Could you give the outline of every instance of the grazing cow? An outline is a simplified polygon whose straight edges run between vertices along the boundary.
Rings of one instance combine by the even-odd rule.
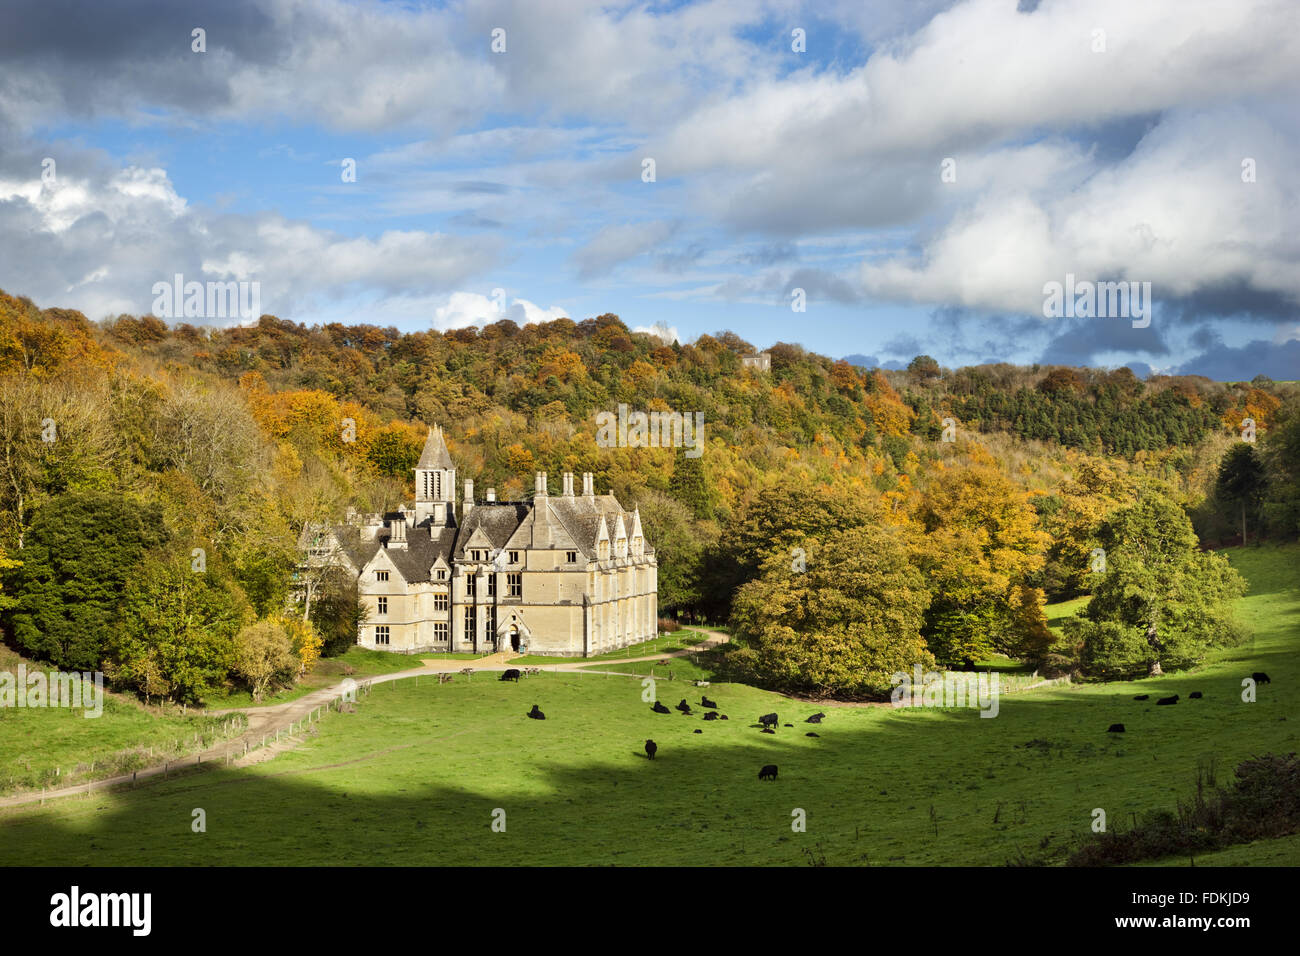
[[[705,712],[703,719],[706,721],[710,721],[715,720],[719,718],[719,714],[713,711]]]
[[[805,722],[814,724],[818,724],[823,720],[826,715],[821,712],[819,712],[808,717]]]
[[[702,680],[697,680],[694,682],[696,687],[705,687],[710,686],[710,682]]]
[[[683,698],[676,707],[676,709],[685,715],[689,715],[693,712],[691,708]]]
[[[770,713],[759,717],[758,719],[759,723],[765,727],[773,726],[780,722],[777,713]]]
[[[767,734],[775,734],[775,731],[769,727],[764,727],[760,732]]]
[[[766,765],[759,770],[758,778],[760,781],[766,779],[774,781],[777,779],[778,769],[776,765]]]
[[[1146,694],[1138,695],[1133,698],[1136,701],[1144,701],[1148,700],[1150,695]]]
[[[1174,705],[1180,700],[1179,695],[1174,695],[1170,697],[1160,698],[1156,701],[1157,705]]]
[[[725,715],[720,715],[719,719],[724,720],[724,721],[730,719]]]
[[[648,758],[649,759],[654,761],[657,750],[657,744],[651,739],[647,739],[645,742],[644,748]]]
[[[1253,672],[1251,676],[1254,681],[1258,684],[1271,683],[1270,677],[1264,672]]]
[[[701,707],[707,708],[716,709],[718,705],[714,702],[710,700],[706,697],[702,697],[701,702]]]
[[[444,673],[438,675],[439,680],[439,684],[449,683],[453,681],[453,675]]]
[[[819,738],[819,734],[810,731],[806,733],[805,737]]]
[[[702,734],[702,730],[697,728],[693,732],[693,733],[698,734]]]
[[[660,702],[656,701],[652,706],[653,713],[668,714],[672,712],[664,705]]]
[[[530,718],[540,720],[545,720],[546,718],[544,713],[540,711],[538,705],[534,704],[531,710],[527,715]]]
[[[1109,733],[1125,733],[1125,726],[1121,723],[1111,724],[1107,731]]]
[[[1201,691],[1196,691],[1189,694],[1189,699],[1202,699],[1203,695]]]
[[[508,669],[504,671],[499,679],[501,681],[510,681],[512,680],[518,684],[521,674],[520,670],[516,669]]]

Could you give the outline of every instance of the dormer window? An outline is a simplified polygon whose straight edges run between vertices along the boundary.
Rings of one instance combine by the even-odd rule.
[[[436,569],[435,579],[439,581],[445,581],[447,573],[446,569],[442,568]]]

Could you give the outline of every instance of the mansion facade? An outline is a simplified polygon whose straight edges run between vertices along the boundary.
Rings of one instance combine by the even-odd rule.
[[[415,471],[416,496],[412,507],[385,514],[359,515],[350,511],[343,526],[308,529],[303,540],[308,566],[337,565],[354,574],[368,617],[359,629],[357,644],[367,648],[407,653],[450,652],[491,653],[500,650],[555,656],[591,656],[655,637],[657,632],[657,565],[654,549],[646,544],[638,510],[627,513],[612,494],[596,495],[591,472],[583,474],[581,491],[574,489],[574,474],[564,473],[560,495],[551,496],[545,471],[536,474],[534,497],[528,501],[496,502],[495,489],[487,489],[486,501],[475,502],[472,480],[466,480],[459,508],[455,497],[456,471],[440,428],[432,428]]]

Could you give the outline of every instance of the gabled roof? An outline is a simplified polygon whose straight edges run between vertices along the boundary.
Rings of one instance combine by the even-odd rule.
[[[624,511],[614,495],[599,495],[589,498],[585,496],[567,497],[551,497],[547,499],[551,513],[557,519],[588,558],[596,558],[598,554],[597,542],[599,538],[601,525],[604,520],[607,537],[621,520],[625,529],[632,522],[633,514]]]
[[[505,546],[528,513],[528,504],[520,502],[476,504],[463,520],[456,537],[454,554],[456,558],[462,559],[467,545],[478,532],[480,541],[485,538],[492,548],[499,549]]]
[[[444,439],[442,430],[440,426],[431,427],[416,469],[455,469],[451,458]]]
[[[407,530],[405,548],[384,549],[384,545],[392,533],[387,530],[381,531],[375,540],[367,541],[363,540],[358,529],[350,527],[335,529],[342,540],[343,547],[356,567],[362,570],[383,550],[388,561],[396,567],[404,580],[411,583],[431,581],[430,570],[440,557],[449,564],[457,529],[446,527],[433,527],[434,535],[430,537],[430,524],[427,522]],[[399,520],[399,514],[385,516],[390,520]]]

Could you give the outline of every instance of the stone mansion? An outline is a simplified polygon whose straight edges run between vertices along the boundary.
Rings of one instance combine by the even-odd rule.
[[[657,632],[657,566],[654,549],[646,543],[638,511],[626,512],[612,494],[596,495],[591,473],[583,473],[581,492],[575,492],[573,474],[563,474],[561,494],[551,496],[545,471],[536,474],[532,500],[499,503],[492,488],[476,503],[472,480],[465,480],[462,504],[456,504],[456,471],[440,428],[431,429],[415,471],[414,507],[383,514],[359,515],[351,511],[343,526],[308,529],[302,541],[309,565],[336,564],[356,575],[360,598],[369,611],[356,640],[362,647],[399,652],[492,652],[500,650],[555,656],[591,656],[654,637]]]

